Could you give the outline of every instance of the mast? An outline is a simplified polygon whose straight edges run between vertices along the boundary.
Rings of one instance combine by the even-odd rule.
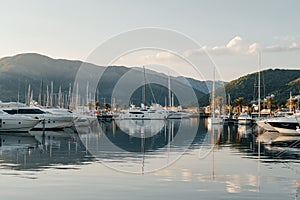
[[[49,88],[47,83],[46,92],[46,106],[49,106]]]
[[[54,101],[53,96],[54,98],[54,93],[53,89],[54,91],[53,87],[54,89],[53,85],[53,81],[51,81],[51,85],[50,98],[50,106],[53,106]]]
[[[86,106],[89,107],[89,83],[87,80],[86,93]]]
[[[63,98],[62,99],[62,94],[61,85],[59,88],[58,98],[57,102],[58,100],[58,105],[61,109],[63,107],[62,104],[63,106],[62,102]]]
[[[17,98],[17,102],[20,102],[20,91],[19,93],[20,87],[20,79],[18,79],[18,91]]]
[[[168,89],[169,103],[169,104],[170,109],[172,105],[171,104],[171,86],[170,79],[170,75],[168,75]]]
[[[79,88],[78,81],[76,85],[76,90],[75,103],[75,108],[78,113],[79,98]]]
[[[289,110],[290,114],[292,111],[292,92],[290,90],[290,97],[289,102],[290,100],[289,105]]]
[[[28,86],[27,97],[27,105],[30,106],[31,94],[31,89],[30,82]]]
[[[211,108],[212,113],[212,117],[214,120],[215,116],[215,101],[214,103],[215,99],[215,66],[213,69],[213,75],[212,90],[212,95],[211,99],[212,103],[212,110]]]
[[[261,66],[261,54],[259,51],[258,56],[259,61],[258,70],[258,117],[260,117],[261,113],[261,100],[260,102],[261,96],[261,92],[260,94],[261,86],[260,74]]]
[[[68,105],[68,109],[73,102],[72,99],[72,87],[70,82],[69,84],[68,98],[67,105],[68,103],[67,107]]]
[[[40,89],[39,100],[39,104],[43,106],[44,106],[43,95],[43,80],[41,80]]]
[[[143,104],[146,105],[146,79],[145,68],[143,65],[144,77],[144,81],[143,94]]]

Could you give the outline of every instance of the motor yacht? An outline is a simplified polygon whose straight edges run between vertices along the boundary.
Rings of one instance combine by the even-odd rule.
[[[23,115],[10,115],[5,112],[1,110],[0,111],[0,131],[3,132],[27,132],[37,125],[41,120],[38,118],[34,118]]]
[[[41,109],[37,107],[10,107],[6,108],[2,108],[3,111],[15,117],[18,116],[25,116],[37,119],[40,121],[32,128],[37,129],[62,129],[67,127],[71,127],[73,123],[73,117],[71,116],[64,115],[54,114],[50,112],[44,111]]]
[[[291,135],[299,135],[299,133],[297,130],[300,126],[297,120],[296,115],[290,115],[292,116],[280,117],[276,117],[263,120],[259,121],[256,122],[258,126],[260,126],[265,129],[271,131],[276,131],[282,134]]]

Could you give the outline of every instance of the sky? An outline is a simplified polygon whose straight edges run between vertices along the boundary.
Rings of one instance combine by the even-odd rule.
[[[258,70],[258,52],[261,52],[261,69],[273,68],[300,69],[300,28],[299,24],[300,14],[300,1],[294,0],[279,1],[275,0],[228,0],[224,1],[208,0],[180,0],[150,0],[88,0],[84,1],[74,0],[34,0],[20,1],[14,0],[8,1],[0,0],[0,22],[1,26],[0,41],[0,57],[12,56],[16,54],[34,52],[54,58],[89,61],[102,65],[107,65],[99,60],[91,58],[103,43],[111,50],[97,56],[113,58],[110,63],[115,65],[136,66],[145,65],[167,73],[171,73],[201,79],[213,79],[212,67],[216,68],[219,73],[216,79],[228,81]],[[170,38],[160,37],[154,38],[149,34],[141,32],[133,37],[129,37],[128,41],[117,43],[118,36],[147,28],[153,27],[166,33],[170,33]],[[146,48],[127,49],[122,47],[140,41],[141,46],[146,40],[152,49]],[[125,50],[114,55],[109,55],[119,48]],[[200,71],[201,76],[193,70],[194,66]],[[161,46],[157,43],[161,40]]]

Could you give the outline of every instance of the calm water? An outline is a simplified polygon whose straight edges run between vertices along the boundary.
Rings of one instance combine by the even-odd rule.
[[[300,165],[299,161],[300,149],[291,144],[281,143],[277,146],[258,144],[256,138],[257,133],[254,127],[248,126],[225,126],[207,127],[205,119],[189,119],[185,120],[159,121],[130,121],[102,122],[91,127],[77,127],[78,133],[70,130],[56,132],[52,131],[35,131],[20,134],[4,133],[0,134],[0,175],[1,199],[101,199],[266,199],[298,199],[300,183]]]

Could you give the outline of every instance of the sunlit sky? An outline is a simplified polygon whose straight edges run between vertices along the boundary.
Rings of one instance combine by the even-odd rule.
[[[89,0],[85,1],[73,0],[60,1],[56,0],[46,1],[33,0],[21,1],[11,0],[13,1],[0,1],[0,22],[1,26],[0,43],[0,57],[12,56],[16,54],[32,52],[43,54],[55,58],[62,58],[76,60],[85,60],[99,45],[117,35],[134,29],[146,27],[155,27],[175,31],[192,39],[200,45],[198,49],[185,49],[181,53],[192,59],[203,56],[201,51],[205,50],[210,56],[221,75],[218,79],[229,81],[257,70],[258,61],[257,56],[258,51],[262,52],[262,68],[287,68],[300,69],[300,28],[299,24],[300,14],[300,2],[296,0],[279,1],[273,0],[249,0],[241,1],[237,0],[215,1],[188,0],[190,1],[168,0],[161,1],[157,0],[148,1],[144,0],[121,0],[117,1]],[[155,51],[146,51],[135,53],[114,61],[114,64],[132,66],[150,65],[157,62],[157,58],[165,54]],[[181,75],[198,78],[193,72],[179,63],[171,56],[165,56],[163,60],[167,60],[171,67],[178,68],[177,72]],[[211,71],[205,68],[203,72],[203,79],[212,79]],[[152,38],[140,36],[144,41]],[[102,66],[106,63],[94,63]],[[149,59],[145,61],[145,56]]]

